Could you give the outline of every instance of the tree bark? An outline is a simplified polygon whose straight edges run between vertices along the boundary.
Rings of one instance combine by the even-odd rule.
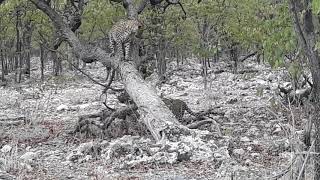
[[[0,47],[1,48],[0,51],[0,57],[2,70],[1,75],[1,81],[4,82],[5,80],[5,68],[4,59],[2,47]]]
[[[41,81],[44,81],[44,56],[45,58],[44,53],[44,47],[43,46],[45,45],[41,44],[40,45],[40,58],[41,68],[40,66],[41,70]]]
[[[16,7],[16,22],[15,26],[16,30],[16,51],[15,68],[15,82],[21,83],[20,82],[21,78],[20,73],[21,75],[21,67],[22,55],[21,57],[22,52],[21,35],[20,37],[21,29],[21,17],[20,17],[22,13],[20,7]]]
[[[34,29],[31,20],[27,20],[24,25],[23,40],[23,44],[26,52],[26,74],[29,79],[30,77],[30,70],[31,66],[30,62],[31,58],[31,45],[33,29]]]
[[[171,111],[167,108],[162,100],[157,95],[154,89],[151,87],[144,81],[132,62],[126,62],[120,61],[120,57],[114,56],[110,58],[108,53],[98,47],[94,47],[81,44],[79,40],[64,21],[60,15],[48,6],[44,0],[29,0],[33,3],[49,17],[58,31],[69,44],[76,57],[87,63],[90,63],[98,60],[108,67],[111,67],[118,70],[122,78],[126,90],[137,106],[144,122],[152,134],[155,140],[158,141],[165,137],[163,133],[171,130],[169,129],[183,129],[189,132],[189,129],[179,123]]]
[[[320,180],[320,154],[319,156],[320,150],[320,62],[319,51],[315,48],[316,44],[316,35],[314,27],[313,17],[310,0],[304,0],[304,6],[302,12],[303,23],[300,22],[298,13],[297,2],[293,0],[289,0],[289,5],[293,20],[294,26],[295,31],[299,40],[299,44],[308,58],[312,76],[313,82],[313,97],[312,99],[314,108],[314,112],[312,121],[315,125],[315,152],[319,154],[315,154],[314,169],[315,173],[314,178],[316,180]]]

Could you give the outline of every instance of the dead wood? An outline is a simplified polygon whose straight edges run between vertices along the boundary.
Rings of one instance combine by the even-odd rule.
[[[220,126],[216,121],[211,119],[212,120],[206,120],[198,121],[188,125],[187,127],[191,129],[195,129],[199,128],[199,127],[207,124],[211,124],[215,125],[215,131],[217,132],[218,136],[220,136],[221,138],[222,134],[220,128]]]
[[[135,115],[138,120],[139,116],[137,112],[135,111],[138,109],[136,105],[134,104],[133,104],[126,107],[121,108],[112,113],[109,117],[102,117],[105,118],[103,125],[104,124],[102,128],[105,129],[107,129],[110,125],[114,119],[118,118],[119,119],[124,119],[129,115]]]
[[[242,70],[240,70],[239,69],[238,74],[253,73],[257,73],[260,71],[253,69],[246,69]]]
[[[111,67],[118,70],[126,90],[138,108],[141,119],[145,124],[147,128],[151,133],[153,137],[157,142],[165,138],[166,133],[170,133],[170,129],[180,130],[183,133],[191,130],[184,126],[175,118],[173,113],[167,108],[162,100],[157,95],[154,88],[149,86],[143,79],[137,70],[134,63],[121,61],[121,57],[117,56],[110,57],[109,54],[99,47],[91,46],[88,44],[82,44],[76,35],[70,28],[69,24],[65,22],[63,17],[53,9],[43,0],[29,0],[39,9],[45,13],[51,20],[54,26],[63,38],[70,46],[76,58],[80,59],[86,63],[90,63],[95,61],[99,61],[107,67]],[[142,1],[141,3],[137,5],[131,0],[125,0],[123,1],[127,14],[128,18],[137,18],[137,15],[142,12],[148,2],[147,0]]]
[[[145,131],[138,127],[146,127],[140,122],[138,122],[139,116],[137,112],[137,106],[132,104],[126,107],[120,108],[114,111],[107,109],[95,114],[91,114],[80,116],[77,124],[74,131],[69,134],[75,134],[79,133],[87,137],[110,137],[108,138],[116,137],[120,137],[124,135],[142,135],[138,133],[146,134]],[[134,127],[139,130],[135,130]]]
[[[91,114],[79,117],[79,120],[74,132],[73,133],[79,132],[88,136],[100,136],[112,138],[115,137],[120,137],[127,134],[134,135],[148,135],[146,129],[141,129],[141,127],[146,127],[139,121],[140,115],[137,111],[138,109],[135,103],[131,99],[129,95],[124,91],[117,96],[118,100],[122,103],[128,104],[127,106],[118,109],[114,111],[107,109],[99,113],[95,114]],[[224,116],[224,113],[211,109],[204,111],[196,113],[191,111],[184,101],[176,99],[163,98],[163,100],[168,107],[179,120],[181,124],[187,125],[188,128],[193,129],[199,128],[201,126],[210,123],[216,125],[216,128],[219,134],[220,131],[219,126],[213,119],[208,120],[206,116],[213,115]],[[192,116],[184,118],[183,117],[186,110]],[[139,130],[141,132],[136,132]]]
[[[280,94],[281,97],[284,98],[285,101],[289,101],[292,104],[303,104],[303,102],[305,99],[309,99],[310,96],[312,91],[312,88],[310,87],[307,88],[294,90],[292,87],[284,87],[278,86],[279,92],[283,94]]]
[[[26,117],[18,117],[14,118],[0,118],[0,126],[17,126],[22,124],[26,124],[30,122]]]
[[[243,62],[251,57],[256,55],[258,52],[256,51],[254,52],[249,54],[245,56],[238,61]]]

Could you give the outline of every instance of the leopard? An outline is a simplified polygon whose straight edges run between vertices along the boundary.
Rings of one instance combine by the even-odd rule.
[[[179,99],[174,99],[162,97],[161,98],[164,103],[178,120],[182,121],[185,113],[186,112],[195,117],[199,117],[202,115],[199,113],[197,113],[191,110],[187,104],[183,101]],[[122,103],[129,104],[134,103],[127,92],[125,91],[121,93],[120,94],[117,98]]]
[[[179,120],[183,120],[183,115],[184,117],[185,112],[187,112],[191,115],[197,117],[199,116],[199,114],[192,111],[186,103],[186,102],[183,101],[179,99],[174,99],[166,98],[162,97],[162,100],[165,104],[172,112],[177,119]]]
[[[109,32],[109,38],[110,48],[111,52],[110,57],[115,56],[117,51],[117,53],[120,57],[122,59],[126,61],[130,61],[130,57],[131,44],[133,40],[134,37],[139,37],[140,33],[141,35],[141,30],[143,26],[142,22],[136,19],[129,19],[125,20],[121,20],[114,24]]]

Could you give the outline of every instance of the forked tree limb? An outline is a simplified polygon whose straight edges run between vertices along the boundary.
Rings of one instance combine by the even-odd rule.
[[[164,135],[163,133],[170,131],[171,128],[185,130],[182,132],[190,132],[190,129],[180,124],[173,114],[165,105],[161,98],[157,96],[155,89],[149,86],[142,78],[140,74],[135,67],[134,62],[125,62],[121,61],[119,56],[110,57],[105,51],[98,47],[93,47],[82,44],[66,23],[64,22],[62,17],[56,12],[43,0],[29,0],[48,16],[52,21],[54,26],[66,40],[71,48],[76,57],[87,63],[98,61],[106,65],[115,69],[118,69],[126,90],[137,106],[143,121],[154,138],[158,142],[163,139]],[[128,16],[133,15],[138,12],[132,12],[137,10],[132,0],[126,0],[128,3]]]

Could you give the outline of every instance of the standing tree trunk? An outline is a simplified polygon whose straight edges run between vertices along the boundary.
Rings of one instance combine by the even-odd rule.
[[[41,81],[44,81],[44,61],[45,57],[43,44],[40,44],[40,55],[41,69]]]
[[[303,0],[303,7],[301,11],[300,11],[302,15],[303,23],[300,22],[299,17],[300,17],[297,2],[298,1],[292,0],[289,1],[290,11],[291,11],[294,25],[294,28],[299,40],[299,44],[308,58],[312,76],[313,82],[313,96],[312,100],[314,108],[314,112],[312,121],[315,126],[315,149],[314,170],[315,174],[314,176],[314,180],[320,180],[320,154],[319,156],[320,150],[320,61],[319,52],[317,48],[315,48],[316,44],[316,39],[317,39],[315,30],[314,26],[313,17],[311,6],[311,0]]]
[[[22,12],[20,7],[17,7],[16,10],[16,25],[15,23],[16,31],[16,47],[15,70],[15,82],[16,82],[20,83],[21,79],[22,59],[22,46],[20,32],[21,34],[21,16]]]
[[[230,48],[230,58],[233,63],[233,73],[236,74],[238,69],[238,57],[239,55],[238,44],[234,42],[232,42]]]
[[[1,81],[4,82],[5,82],[5,66],[3,52],[2,47],[0,47],[1,48],[0,51],[0,57],[2,70],[1,75]]]
[[[53,42],[51,54],[51,56],[53,64],[52,63],[53,67],[53,75],[55,76],[59,76],[61,72],[62,67],[60,66],[62,66],[61,61],[58,57],[57,52],[58,49],[61,44],[61,42],[60,38],[57,31],[56,33],[55,31],[54,36],[52,42]]]
[[[31,20],[27,20],[25,23],[24,27],[23,38],[23,43],[25,51],[25,62],[26,66],[25,73],[26,74],[29,79],[30,77],[30,70],[31,66],[30,62],[31,58],[31,44],[33,28],[33,24],[32,24]]]
[[[203,57],[201,58],[202,66],[202,72],[204,84],[204,88],[206,91],[207,87],[207,79],[208,69],[207,62],[207,58]]]
[[[165,78],[165,76],[167,65],[166,60],[165,58],[166,54],[164,46],[165,45],[164,38],[165,37],[160,37],[160,38],[157,51],[156,55],[157,59],[155,60],[157,60],[157,64],[158,74],[160,78]]]

